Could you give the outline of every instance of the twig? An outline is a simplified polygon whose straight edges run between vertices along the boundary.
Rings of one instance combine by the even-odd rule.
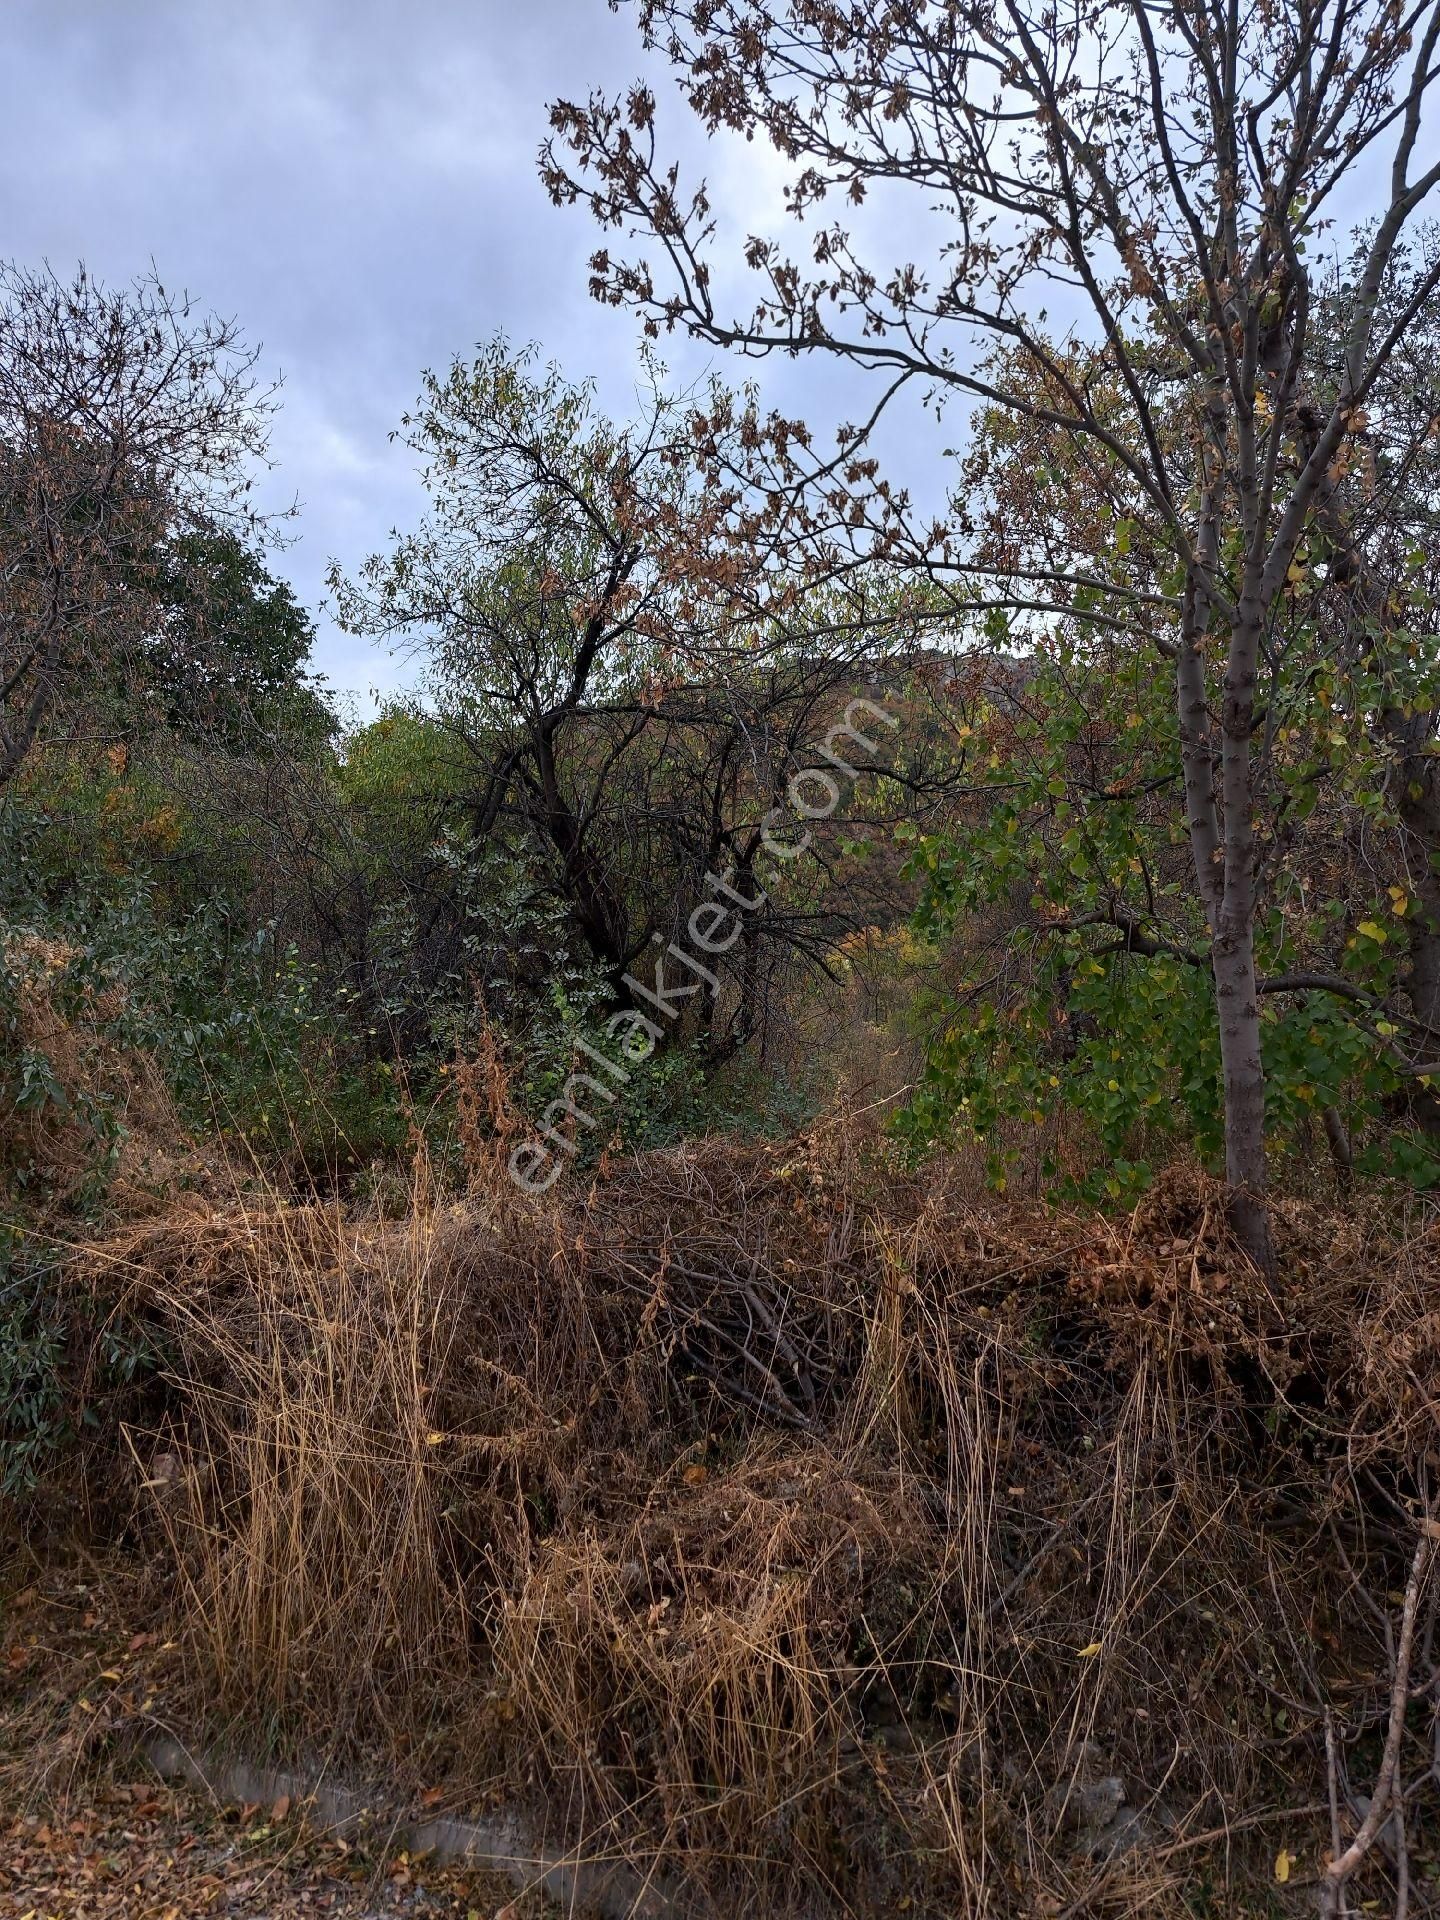
[[[1410,1883],[1408,1849],[1406,1830],[1406,1811],[1402,1764],[1398,1756],[1393,1777],[1392,1796],[1395,1809],[1392,1820],[1395,1833],[1396,1897],[1394,1920],[1407,1920],[1410,1901]]]
[[[1328,1792],[1331,1830],[1331,1859],[1338,1859],[1342,1849],[1340,1828],[1338,1766],[1333,1714],[1327,1705],[1325,1716],[1325,1734]]]
[[[1153,1851],[1151,1857],[1158,1860],[1220,1840],[1226,1840],[1234,1833],[1278,1821],[1300,1820],[1325,1811],[1325,1802],[1317,1802],[1293,1807],[1279,1807],[1260,1811],[1233,1819],[1225,1825],[1181,1838]]]
[[[1328,1864],[1322,1888],[1321,1912],[1333,1920],[1339,1919],[1344,1884],[1365,1858],[1383,1825],[1397,1775],[1406,1708],[1409,1700],[1409,1673],[1416,1619],[1422,1587],[1433,1543],[1427,1533],[1420,1534],[1404,1596],[1399,1639],[1394,1662],[1389,1723],[1385,1745],[1368,1812],[1348,1848]],[[1327,1750],[1331,1763],[1332,1800],[1334,1795],[1333,1732],[1327,1722]],[[1338,1812],[1332,1815],[1332,1824],[1338,1828]]]

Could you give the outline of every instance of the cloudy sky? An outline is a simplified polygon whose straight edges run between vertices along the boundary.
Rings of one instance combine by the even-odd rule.
[[[606,406],[621,413],[634,401],[636,322],[588,299],[584,266],[597,234],[584,212],[551,207],[534,168],[548,99],[626,84],[644,68],[633,20],[590,0],[7,0],[0,18],[0,171],[9,188],[0,252],[67,273],[80,258],[102,279],[126,279],[153,261],[162,279],[238,320],[284,382],[284,408],[274,436],[277,496],[300,497],[299,540],[278,559],[308,605],[319,606],[329,557],[351,568],[421,509],[410,456],[385,438],[417,391],[418,375],[502,328],[518,341],[535,340],[572,375],[595,375]],[[698,153],[699,135],[677,104],[667,116],[675,147],[697,157],[740,225],[762,226],[778,195],[778,173],[757,147]],[[355,691],[364,710],[414,669],[322,621],[319,663],[337,687]]]

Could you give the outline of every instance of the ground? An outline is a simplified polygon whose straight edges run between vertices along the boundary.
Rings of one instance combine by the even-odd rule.
[[[402,1915],[467,1916],[467,1920],[530,1919],[546,1910],[532,1899],[516,1901],[514,1887],[497,1876],[428,1864],[385,1849],[383,1833],[366,1845],[315,1832],[286,1808],[223,1809],[196,1791],[167,1789],[152,1777],[77,1784],[50,1816],[8,1807],[0,1863],[0,1914],[9,1920],[194,1920],[200,1915],[273,1920],[311,1914],[358,1920]]]
[[[357,1920],[394,1916],[460,1916],[468,1920],[540,1920],[555,1907],[497,1875],[413,1858],[390,1843],[384,1829],[345,1838],[317,1830],[289,1803],[226,1808],[199,1790],[166,1785],[144,1762],[139,1737],[147,1724],[158,1729],[171,1673],[171,1649],[125,1619],[127,1590],[109,1568],[71,1566],[34,1578],[13,1570],[0,1595],[0,1920],[198,1920],[198,1916],[275,1920],[312,1915]]]

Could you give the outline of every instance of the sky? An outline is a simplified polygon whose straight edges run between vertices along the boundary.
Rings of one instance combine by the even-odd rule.
[[[550,99],[621,87],[646,70],[634,19],[593,0],[5,0],[0,78],[0,177],[8,184],[0,254],[68,274],[80,260],[104,281],[125,281],[152,264],[168,288],[184,287],[263,346],[262,371],[284,379],[269,498],[301,505],[292,543],[273,562],[321,619],[316,663],[361,718],[417,672],[413,661],[342,634],[321,610],[330,558],[350,571],[424,510],[411,454],[386,439],[419,389],[419,376],[503,329],[516,343],[534,341],[571,376],[595,376],[604,406],[622,416],[635,404],[638,328],[634,316],[597,306],[586,292],[586,262],[599,233],[585,210],[552,207],[534,164]],[[740,143],[704,151],[701,133],[677,101],[661,121],[670,146],[704,170],[736,223],[754,231],[778,212],[780,174],[765,150]],[[859,411],[820,390],[825,375],[781,370],[777,378],[838,419]],[[711,362],[672,342],[677,377],[691,377]],[[669,79],[650,69],[663,101]]]
[[[636,406],[639,329],[634,315],[598,306],[587,294],[587,261],[600,236],[583,208],[555,209],[537,179],[536,156],[551,99],[618,91],[643,74],[659,96],[661,145],[689,182],[705,174],[722,224],[713,260],[717,304],[744,312],[754,301],[726,275],[744,273],[735,241],[751,231],[785,235],[781,164],[762,141],[706,141],[662,66],[647,62],[630,8],[615,14],[604,0],[0,0],[0,257],[123,283],[152,265],[168,289],[185,288],[263,347],[261,372],[284,381],[266,498],[277,507],[299,500],[292,543],[272,561],[319,620],[316,661],[357,719],[417,678],[416,660],[341,633],[322,607],[330,560],[350,573],[424,512],[412,454],[387,438],[419,391],[420,375],[504,331],[516,345],[533,341],[571,377],[595,377],[604,408],[622,418]],[[825,428],[867,414],[875,393],[856,393],[854,369],[824,359],[723,365],[674,335],[662,344],[679,383],[715,366],[731,380],[758,376],[764,399]],[[937,425],[908,403],[877,443],[889,475],[939,505],[956,418]],[[933,254],[931,218],[910,194],[891,206],[872,200],[851,224],[869,229],[875,266]]]

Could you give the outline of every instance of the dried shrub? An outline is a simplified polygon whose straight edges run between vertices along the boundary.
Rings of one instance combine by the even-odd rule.
[[[1122,1220],[974,1200],[964,1166],[907,1174],[845,1113],[782,1145],[708,1141],[605,1165],[589,1188],[531,1201],[485,1191],[482,1167],[463,1202],[442,1203],[422,1170],[405,1220],[352,1219],[335,1207],[200,1208],[136,1227],[90,1256],[168,1329],[177,1353],[166,1425],[135,1446],[183,1580],[177,1607],[198,1671],[234,1705],[288,1711],[298,1729],[407,1728],[457,1779],[530,1799],[583,1845],[684,1880],[695,1903],[801,1912],[828,1886],[862,1909],[1020,1914],[1044,1898],[1085,1911],[1175,1911],[1197,1833],[1262,1815],[1323,1799],[1326,1716],[1359,1776],[1387,1703],[1384,1623],[1440,1463],[1440,1232],[1347,1221],[1298,1202],[1278,1206],[1279,1280],[1265,1283],[1232,1247],[1216,1187],[1181,1167]],[[1440,1586],[1425,1593],[1425,1659],[1434,1661]]]

